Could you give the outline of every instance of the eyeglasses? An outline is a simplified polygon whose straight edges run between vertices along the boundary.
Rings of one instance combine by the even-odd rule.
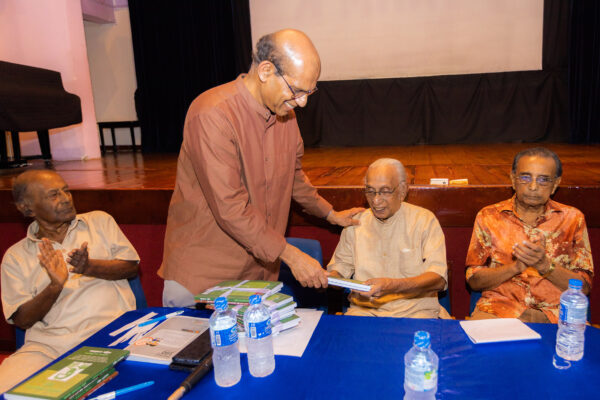
[[[554,181],[554,179],[547,176],[537,176],[535,180],[538,185],[543,186],[547,186],[551,185]],[[533,180],[532,176],[530,175],[520,175],[516,177],[518,184],[530,184]]]
[[[287,81],[283,75],[283,73],[276,66],[277,75],[279,75],[283,80],[285,82],[289,89],[292,94],[292,99],[295,100],[302,98],[306,96],[309,96],[314,93],[319,89],[316,87],[308,91],[300,90],[299,89],[295,90],[293,88]]]
[[[375,198],[379,194],[382,198],[389,199],[393,194],[398,187],[397,185],[395,188],[391,190],[385,188],[379,191],[374,190],[376,189],[370,188],[368,187],[363,189],[364,191],[365,196],[369,197],[370,198]]]

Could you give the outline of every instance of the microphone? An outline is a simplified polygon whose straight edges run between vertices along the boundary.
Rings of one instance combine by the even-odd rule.
[[[167,400],[179,400],[183,395],[191,390],[195,384],[209,372],[212,367],[212,352],[199,364],[181,384],[178,389],[169,396]]]

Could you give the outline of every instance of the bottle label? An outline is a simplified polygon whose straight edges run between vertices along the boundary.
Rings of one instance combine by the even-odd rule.
[[[414,391],[421,392],[428,391],[434,389],[437,385],[437,370],[421,371],[416,371],[406,367],[405,372],[405,382],[407,387]]]
[[[585,323],[587,320],[587,308],[583,308],[567,307],[561,301],[559,312],[559,319],[564,322],[569,323]]]
[[[232,327],[226,329],[214,331],[214,333],[211,329],[211,340],[213,347],[224,347],[236,343],[238,340],[237,326],[233,325]]]
[[[248,323],[249,337],[255,339],[259,339],[271,335],[271,324],[270,319],[259,322],[255,322],[257,323],[252,322]]]

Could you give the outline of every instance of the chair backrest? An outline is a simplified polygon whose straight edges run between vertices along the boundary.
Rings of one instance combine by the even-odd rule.
[[[321,265],[323,264],[322,253],[320,242],[318,240],[302,238],[289,237],[285,240],[290,244],[298,248],[305,253],[316,259]]]
[[[477,303],[481,296],[481,292],[480,291],[476,291],[470,290],[470,308],[469,315],[471,315],[472,314]]]
[[[138,273],[136,277],[128,279],[128,280],[136,301],[136,309],[147,308],[147,303],[146,299],[145,294],[142,287],[140,278]],[[16,349],[19,349],[24,343],[25,334],[25,330],[15,327]]]
[[[136,302],[136,309],[140,309],[147,308],[147,302],[146,298],[141,282],[139,274],[136,277],[128,279],[129,284],[134,295]]]
[[[446,290],[438,292],[438,300],[441,306],[445,308],[448,314],[452,315],[451,308],[451,300],[450,296],[452,279],[451,280],[452,272],[452,264],[453,266],[452,260],[447,260],[447,272],[448,286]]]
[[[318,308],[325,309],[327,306],[327,293],[318,291],[314,289],[302,287],[295,278],[287,265],[283,261],[280,268],[279,281],[283,282],[284,286],[281,291],[293,297],[299,308]],[[285,239],[291,245],[296,247],[305,253],[314,258],[322,265],[322,249],[319,241],[312,239],[298,238],[290,237]]]

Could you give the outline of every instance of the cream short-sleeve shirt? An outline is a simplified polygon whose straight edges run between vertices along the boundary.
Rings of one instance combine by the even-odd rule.
[[[126,279],[111,281],[69,272],[68,280],[56,301],[44,318],[26,330],[24,350],[42,352],[52,357],[57,357],[85,339],[125,312],[135,309],[135,298]],[[28,228],[27,237],[10,247],[4,255],[1,266],[1,294],[3,310],[6,320],[10,323],[14,322],[10,319],[20,306],[33,298],[49,285],[50,279],[46,271],[40,264],[37,256],[39,252],[38,245],[40,241],[36,236],[39,228],[38,223],[34,221]],[[64,258],[72,250],[80,247],[83,242],[88,242],[89,259],[140,261],[138,254],[110,215],[101,211],[78,214],[72,222],[62,243],[53,242],[53,247],[62,251]]]
[[[346,278],[352,278],[363,281],[373,278],[411,278],[429,271],[438,274],[447,282],[447,266],[444,234],[438,221],[434,214],[428,210],[408,203],[402,203],[400,209],[392,216],[383,222],[377,219],[369,208],[359,215],[360,225],[344,228],[334,254],[328,266],[328,270],[335,270]],[[430,295],[416,298],[403,298],[386,303],[375,309],[362,307],[351,303],[349,315],[370,315],[400,317],[439,318],[440,308],[437,296]]]

